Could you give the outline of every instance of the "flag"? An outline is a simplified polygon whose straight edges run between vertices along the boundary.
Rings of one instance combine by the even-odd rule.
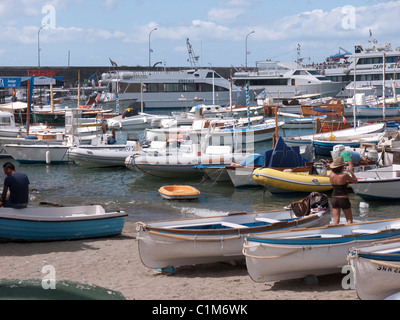
[[[344,115],[342,115],[343,119],[343,123],[346,124],[347,122],[347,120]]]
[[[110,62],[113,67],[118,67],[117,63],[114,61],[110,59],[112,58],[109,58]]]

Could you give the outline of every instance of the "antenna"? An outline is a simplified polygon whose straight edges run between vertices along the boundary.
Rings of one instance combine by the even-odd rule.
[[[199,68],[198,63],[200,56],[196,56],[193,49],[192,45],[190,43],[189,38],[187,38],[187,48],[189,56],[188,62],[190,62],[192,68]]]

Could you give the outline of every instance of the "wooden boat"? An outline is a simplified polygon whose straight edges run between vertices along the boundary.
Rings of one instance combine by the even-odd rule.
[[[200,191],[193,187],[185,185],[171,185],[169,186],[165,186],[161,187],[158,191],[163,198],[169,200],[193,200],[198,199],[199,195],[200,195]]]
[[[372,133],[361,136],[354,137],[350,136],[346,138],[342,138],[338,139],[330,137],[322,139],[316,139],[312,141],[316,156],[330,156],[333,149],[335,145],[344,145],[345,147],[356,148],[360,147],[364,143],[377,145],[382,138],[385,134],[385,132],[378,132],[376,133]]]
[[[350,249],[348,255],[348,259],[352,267],[356,291],[359,298],[363,300],[384,300],[395,294],[400,292],[400,280],[399,276],[400,268],[400,239],[391,240],[374,243],[368,246],[355,247]]]
[[[138,223],[139,252],[143,264],[150,268],[163,268],[223,261],[243,260],[242,251],[243,239],[246,235],[294,228],[327,225],[330,221],[329,206],[312,211],[306,216],[299,218],[289,209],[275,212],[241,213],[232,214],[214,217],[161,221],[146,223]]]
[[[284,138],[285,142],[289,145],[308,144],[312,144],[312,141],[316,140],[320,140],[329,139],[333,141],[337,140],[339,141],[343,138],[349,138],[347,137],[358,138],[362,138],[364,135],[374,133],[382,132],[385,128],[385,123],[379,123],[375,124],[371,124],[359,126],[355,128],[351,128],[339,130],[332,132],[323,132],[315,134],[304,135],[295,137],[288,137]]]
[[[342,102],[340,101],[334,101],[333,103],[317,105],[315,106],[301,106],[301,114],[304,116],[321,116],[325,115],[329,117],[334,117],[343,116],[345,112],[345,108]]]
[[[310,173],[311,167],[300,167],[289,169],[281,168],[260,168],[253,171],[253,178],[258,184],[262,186],[273,194],[306,192],[306,193],[315,192],[326,192],[332,190],[332,186],[330,180],[328,171],[322,169],[321,174],[315,173],[316,174]]]
[[[124,212],[113,212],[107,213],[102,206],[95,205],[93,206],[61,207],[29,207],[25,209],[19,210],[8,208],[0,208],[0,239],[8,241],[49,241],[70,240],[103,237],[121,234],[127,214]]]
[[[256,282],[265,282],[300,278],[312,275],[316,276],[341,272],[341,268],[347,264],[347,254],[349,249],[356,246],[370,244],[376,241],[385,240],[400,236],[400,218],[391,220],[385,220],[334,226],[333,225],[317,228],[312,228],[305,230],[290,230],[286,232],[276,232],[251,236],[246,238],[243,251],[246,258],[247,269],[252,279]]]
[[[113,300],[126,300],[124,296],[119,292],[89,284],[64,280],[60,281],[57,280],[55,289],[48,290],[44,290],[42,280],[34,279],[29,280],[8,280],[0,281],[0,300],[55,300],[61,301],[70,300],[74,301],[81,300],[102,300],[106,301]]]

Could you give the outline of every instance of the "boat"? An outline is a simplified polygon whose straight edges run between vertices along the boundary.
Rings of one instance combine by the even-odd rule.
[[[388,299],[392,296],[400,292],[400,283],[398,274],[400,270],[400,239],[394,239],[385,241],[377,242],[370,245],[354,247],[349,250],[347,258],[351,267],[353,279],[358,297],[362,300],[383,300]]]
[[[284,125],[284,121],[275,122],[275,120],[266,120],[261,116],[246,119],[248,118],[235,119],[198,119],[194,120],[191,126],[146,129],[146,139],[150,141],[159,140],[166,141],[172,139],[181,140],[187,137],[194,141],[201,141],[202,144],[217,145],[236,145],[241,146],[245,144],[251,144],[271,140],[276,130]]]
[[[122,232],[127,214],[124,212],[106,212],[102,206],[96,205],[92,206],[62,207],[29,207],[25,209],[18,210],[10,208],[0,208],[0,239],[7,241],[22,241],[27,242],[58,241],[94,238],[111,236],[120,234]]]
[[[169,186],[165,186],[161,187],[158,191],[163,198],[169,200],[197,200],[200,194],[200,191],[193,187],[185,185],[171,185]]]
[[[198,179],[202,178],[203,174],[196,166],[201,165],[218,167],[242,160],[247,157],[247,153],[233,153],[231,146],[210,146],[206,148],[204,153],[198,152],[199,149],[190,140],[182,142],[180,148],[170,151],[167,149],[163,151],[146,151],[142,154],[128,156],[125,161],[125,164],[128,169],[154,177],[163,178],[171,178]],[[188,148],[183,150],[184,146]]]
[[[142,110],[167,109],[188,109],[194,105],[192,104],[201,102],[206,105],[216,104],[225,105],[230,105],[231,96],[236,97],[239,90],[236,86],[232,85],[229,80],[224,78],[214,70],[198,67],[196,59],[192,56],[193,51],[188,38],[187,43],[189,56],[192,66],[190,69],[174,71],[165,69],[150,69],[139,72],[118,70],[103,73],[100,82],[102,88],[106,89],[100,98],[100,103],[112,100],[116,101],[116,95],[121,102],[134,99],[140,101]]]
[[[282,62],[260,61],[256,63],[256,70],[241,70],[235,73],[233,77],[233,81],[236,86],[244,88],[249,82],[250,96],[255,97],[260,95],[265,97],[270,97],[276,100],[291,99],[303,97],[330,97],[335,96],[347,85],[344,83],[335,83],[319,73],[316,69],[303,67],[296,62]]]
[[[109,129],[122,130],[142,130],[152,128],[153,124],[153,121],[159,121],[162,119],[171,119],[171,117],[169,116],[154,115],[146,113],[137,113],[135,109],[127,108],[123,114],[116,117],[110,118],[112,119],[107,119],[107,125]]]
[[[374,133],[368,133],[361,136],[350,136],[346,138],[341,138],[337,139],[336,137],[332,139],[335,134],[334,132],[330,137],[321,139],[316,139],[312,141],[312,143],[314,150],[316,156],[325,156],[330,157],[334,147],[337,145],[342,145],[346,147],[353,148],[357,148],[364,144],[372,144],[377,145],[382,138],[385,134],[385,132],[378,132]]]
[[[281,136],[279,136],[274,148],[266,151],[263,156],[255,154],[251,155],[239,164],[233,164],[225,167],[232,182],[236,188],[263,187],[253,177],[254,170],[264,168],[286,168],[284,169],[293,168],[304,167],[306,163],[300,153],[300,149],[298,146],[288,147]]]
[[[93,145],[102,146],[104,147],[108,142],[109,136],[106,134],[100,134],[101,130],[95,132],[92,128],[87,127],[81,128],[78,122],[80,111],[71,109],[66,112],[66,119],[64,141],[60,140],[55,143],[24,143],[20,139],[17,143],[9,144],[3,144],[2,146],[8,154],[18,162],[30,164],[34,163],[61,164],[71,162],[68,155],[70,147],[76,145],[86,145],[90,143]],[[93,135],[87,135],[87,133],[93,133]]]
[[[355,173],[359,184],[351,184],[351,187],[356,195],[360,197],[364,200],[396,200],[400,199],[400,165],[394,165],[389,167],[377,168],[373,169],[363,172]]]
[[[312,275],[316,276],[329,274],[340,273],[343,266],[347,265],[347,254],[349,249],[357,246],[370,244],[377,241],[394,238],[400,236],[400,219],[363,222],[347,225],[331,225],[322,227],[299,230],[293,229],[288,231],[268,233],[246,237],[243,249],[249,274],[254,282],[264,282],[284,280],[303,278]]]
[[[15,300],[24,301],[28,300],[45,301],[62,301],[95,300],[99,301],[126,300],[126,298],[119,292],[90,284],[72,281],[62,280],[57,280],[55,288],[51,288],[51,281],[49,286],[51,290],[44,290],[42,279],[19,280],[6,280],[0,281],[0,300]]]
[[[340,93],[345,96],[353,95],[355,87],[358,92],[362,91],[367,95],[383,96],[383,89],[384,83],[383,78],[384,72],[389,78],[385,80],[392,79],[397,93],[398,90],[400,75],[397,66],[399,52],[398,48],[393,49],[391,43],[378,44],[377,40],[373,38],[371,31],[367,47],[356,43],[354,52],[345,57],[351,62],[344,61],[331,62],[328,64],[321,64],[321,71],[324,76],[335,82],[347,82],[346,88]]]
[[[333,141],[337,140],[341,140],[343,138],[353,137],[354,138],[362,138],[364,135],[369,134],[382,132],[385,128],[386,124],[384,123],[377,123],[375,124],[369,124],[358,126],[354,128],[349,128],[335,131],[331,132],[324,132],[292,137],[288,137],[284,138],[285,142],[289,145],[303,145],[312,144],[313,140],[318,140],[329,139]]]
[[[137,223],[138,228],[139,252],[142,263],[149,268],[155,269],[216,262],[243,260],[242,249],[244,236],[251,234],[311,226],[320,226],[328,224],[330,220],[329,207],[311,210],[309,215],[299,218],[289,209],[278,211],[251,213],[237,213],[213,217],[159,221],[145,223],[141,222]],[[321,202],[315,201],[316,206]],[[318,200],[321,195],[317,195]]]
[[[80,166],[87,169],[117,167],[125,167],[125,159],[131,155],[140,153],[142,150],[136,135],[127,134],[127,143],[122,145],[102,145],[70,147],[68,151],[68,159]]]
[[[327,192],[333,189],[330,181],[329,174],[323,163],[314,164],[320,168],[314,173],[312,170],[312,166],[307,166],[287,169],[285,168],[267,168],[269,167],[255,169],[253,173],[253,179],[260,185],[273,194],[298,193],[323,192]]]

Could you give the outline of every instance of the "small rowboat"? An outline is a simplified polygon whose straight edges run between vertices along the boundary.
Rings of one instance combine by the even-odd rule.
[[[275,232],[246,237],[243,252],[246,257],[246,265],[251,278],[256,282],[264,282],[302,278],[311,275],[317,276],[342,272],[341,268],[347,264],[347,255],[350,248],[362,245],[369,245],[374,242],[386,240],[400,236],[400,219],[385,220],[359,223],[348,225],[330,226],[300,230],[293,229],[286,232]]]
[[[138,244],[140,257],[143,264],[149,268],[158,269],[188,265],[240,260],[245,260],[242,253],[243,241],[246,236],[253,235],[260,233],[299,228],[322,226],[329,224],[331,219],[328,206],[315,195],[315,202],[308,215],[297,217],[295,212],[289,209],[278,211],[251,213],[235,213],[221,216],[213,217],[158,221],[146,223],[138,222]]]
[[[199,195],[200,195],[200,191],[193,187],[185,185],[173,185],[169,186],[164,186],[162,187],[158,190],[161,195],[164,199],[171,200],[193,200],[198,199]]]
[[[102,206],[97,205],[91,206],[63,207],[30,207],[20,210],[9,208],[0,208],[0,240],[9,242],[14,241],[24,242],[47,241],[56,241],[77,240],[112,236],[118,235],[122,232],[127,214],[123,211],[111,212],[106,212]]]
[[[359,247],[350,249],[348,255],[348,259],[353,269],[357,295],[361,300],[380,300],[387,299],[400,291],[400,239],[378,242],[368,246]]]

